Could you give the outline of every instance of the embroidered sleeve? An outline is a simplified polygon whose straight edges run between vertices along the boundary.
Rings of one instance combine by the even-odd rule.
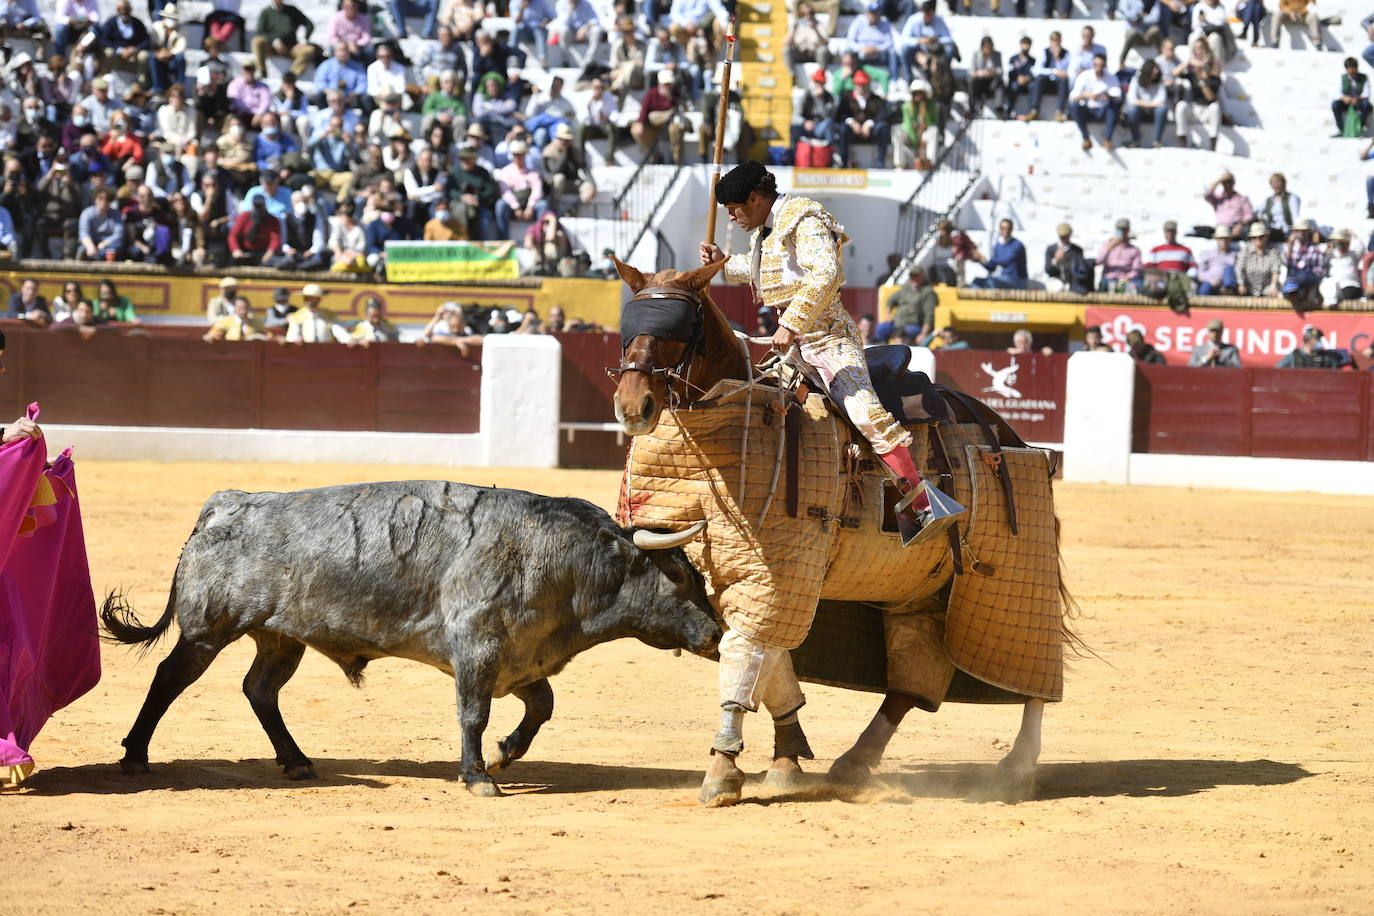
[[[780,325],[799,334],[805,334],[814,329],[829,305],[838,297],[841,271],[837,241],[823,221],[815,217],[808,217],[799,221],[791,237],[802,276],[787,308],[779,320]]]
[[[748,283],[751,279],[751,265],[748,253],[728,256],[724,272],[724,278],[727,283]]]

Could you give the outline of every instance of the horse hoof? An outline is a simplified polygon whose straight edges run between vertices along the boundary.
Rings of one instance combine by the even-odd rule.
[[[805,787],[807,781],[806,776],[800,769],[795,770],[787,769],[769,769],[765,775],[764,784],[772,789],[783,792],[794,792],[799,791]]]
[[[870,766],[842,757],[836,760],[827,773],[826,781],[833,785],[853,790],[860,789],[868,785],[872,778],[872,771]]]
[[[467,783],[467,787],[470,793],[479,797],[500,797],[504,794],[494,781],[488,780],[476,780]]]
[[[1002,801],[1012,804],[1035,800],[1037,768],[1033,765],[1027,766],[1009,763],[1004,760],[997,765],[997,783],[998,793]]]
[[[296,781],[316,779],[317,775],[313,768],[312,764],[307,763],[284,766],[284,773],[287,779]]]
[[[120,759],[119,765],[123,773],[131,775],[144,774],[152,773],[150,767],[147,761],[143,760],[135,760],[128,758]]]
[[[738,803],[742,799],[743,777],[731,776],[720,779],[707,779],[703,782],[698,798],[701,806],[714,808],[731,806]]]

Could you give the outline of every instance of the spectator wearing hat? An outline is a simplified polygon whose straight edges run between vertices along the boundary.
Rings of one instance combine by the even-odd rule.
[[[101,188],[95,193],[92,205],[82,212],[79,221],[79,234],[80,248],[77,255],[82,259],[116,261],[122,256],[125,236],[123,219],[113,206],[114,192],[111,188]]]
[[[994,244],[990,256],[979,263],[990,272],[987,276],[974,279],[971,285],[976,288],[987,289],[1025,289],[1028,282],[1027,257],[1024,245],[1013,237],[1013,222],[1009,219],[1001,219],[998,225],[998,239]]]
[[[1339,369],[1342,361],[1340,355],[1324,347],[1324,333],[1313,325],[1304,328],[1300,345],[1281,358],[1275,367],[1282,369]]]
[[[574,142],[575,134],[567,123],[558,125],[552,138],[542,151],[542,158],[545,183],[550,199],[554,200],[563,195],[577,195],[581,201],[589,201],[596,195],[596,188],[580,148]]]
[[[1032,52],[1032,40],[1027,36],[1022,36],[1019,42],[1019,51],[1008,60],[1005,87],[1005,102],[1002,112],[1002,117],[1007,118],[1013,115],[1019,99],[1023,93],[1029,93],[1035,78],[1034,72],[1035,58]]]
[[[1197,294],[1207,296],[1211,295],[1234,294],[1237,290],[1237,277],[1236,264],[1238,255],[1233,249],[1231,243],[1231,232],[1226,226],[1215,227],[1212,238],[1216,243],[1214,248],[1202,253],[1198,260],[1196,275],[1198,286]]]
[[[90,125],[95,132],[102,135],[108,132],[111,114],[122,106],[111,98],[109,80],[104,77],[97,77],[90,82],[91,93],[82,100],[81,106],[89,118]]]
[[[526,158],[529,148],[524,140],[514,140],[509,144],[510,162],[496,172],[494,176],[500,187],[501,193],[495,208],[497,230],[501,238],[509,237],[509,223],[512,218],[525,222],[533,222],[547,206],[543,178],[537,170],[529,168]]]
[[[901,73],[896,43],[896,34],[891,23],[882,17],[883,0],[868,0],[864,15],[853,17],[846,38],[846,49],[857,55],[861,63],[884,68],[890,76],[895,78]]]
[[[839,127],[838,150],[842,163],[853,166],[849,148],[856,143],[874,143],[877,148],[877,167],[887,167],[892,125],[885,118],[885,103],[871,91],[871,80],[866,70],[860,69],[853,74],[853,89],[841,96],[837,110],[836,118]]]
[[[350,346],[355,345],[366,347],[375,342],[399,342],[400,332],[385,316],[385,310],[382,301],[376,297],[369,297],[364,303],[364,318],[355,325],[350,335]]]
[[[385,170],[394,179],[398,176],[403,176],[406,170],[414,165],[414,157],[411,150],[412,137],[406,130],[399,130],[389,134],[387,144],[382,150],[382,159]]]
[[[287,318],[287,329],[284,342],[298,344],[331,342],[347,343],[352,339],[349,330],[342,325],[334,313],[321,307],[324,291],[318,284],[311,283],[304,286],[302,292],[304,307],[296,310]]]
[[[290,304],[290,291],[285,287],[279,287],[273,293],[273,303],[266,311],[263,321],[264,327],[269,336],[279,336],[285,334],[288,321],[291,314],[296,311],[296,307]]]
[[[1357,258],[1351,249],[1352,236],[1349,230],[1341,229],[1332,233],[1327,245],[1325,272],[1327,280],[1331,287],[1331,300],[1333,304],[1361,298],[1363,294]]]
[[[231,109],[250,127],[261,127],[262,116],[270,110],[272,102],[272,91],[266,82],[258,78],[257,65],[250,59],[242,64],[240,76],[228,84],[227,93]]]
[[[169,1],[161,10],[158,18],[150,30],[150,53],[148,59],[148,68],[151,91],[156,95],[163,95],[173,85],[184,84],[186,75],[186,58],[187,42],[181,27],[180,17],[175,3]]]
[[[1248,198],[1236,191],[1234,174],[1225,171],[1208,189],[1204,195],[1204,200],[1212,206],[1214,211],[1214,223],[1233,229],[1247,225],[1255,220],[1255,212]]]
[[[1072,241],[1072,227],[1067,223],[1060,223],[1056,230],[1058,241],[1046,247],[1044,259],[1044,272],[1047,277],[1060,281],[1064,289],[1079,294],[1090,293],[1092,286],[1092,273],[1081,247]]]
[[[887,301],[888,320],[877,324],[874,335],[878,341],[885,342],[898,332],[903,333],[915,342],[924,342],[933,331],[938,298],[923,269],[918,265],[912,265],[908,272],[908,281],[890,295]]]
[[[332,55],[317,66],[314,73],[314,83],[318,93],[314,104],[324,107],[334,107],[328,100],[328,93],[337,92],[345,109],[361,108],[366,113],[370,113],[375,106],[374,100],[368,93],[368,75],[365,66],[355,59],[346,43],[334,44]],[[351,132],[352,124],[345,128]]]
[[[818,20],[813,4],[804,1],[797,4],[795,15],[791,17],[784,41],[783,55],[785,65],[791,73],[799,63],[814,62],[822,75],[828,69],[831,55],[829,47],[830,28]]]
[[[1339,96],[1332,102],[1331,107],[1336,126],[1335,138],[1346,135],[1345,128],[1348,114],[1352,111],[1358,116],[1358,131],[1352,135],[1358,136],[1362,134],[1371,111],[1369,78],[1359,70],[1357,59],[1348,56],[1344,62],[1344,72],[1340,79]]]
[[[1273,193],[1262,203],[1258,216],[1267,227],[1280,230],[1285,236],[1301,215],[1301,200],[1297,195],[1288,191],[1286,177],[1281,173],[1273,173],[1269,181]]]
[[[280,250],[282,240],[281,221],[268,210],[269,197],[265,194],[258,194],[250,200],[245,199],[245,205],[235,219],[227,239],[230,255],[236,265],[266,265]]]
[[[235,298],[231,314],[216,319],[203,337],[206,342],[227,341],[235,342],[266,339],[267,331],[263,323],[254,317],[250,300],[245,296],[240,295]]]
[[[234,311],[234,303],[238,296],[238,280],[231,276],[227,276],[218,281],[219,294],[208,301],[206,308],[206,319],[212,324],[222,318],[232,315]]]
[[[1136,362],[1148,364],[1165,365],[1167,359],[1153,346],[1145,341],[1143,333],[1138,329],[1131,329],[1126,336],[1126,342],[1127,352]]]
[[[1279,292],[1298,309],[1321,308],[1319,286],[1325,275],[1325,257],[1320,244],[1320,234],[1308,219],[1297,220],[1283,250],[1283,258],[1286,275]]]
[[[826,74],[822,69],[818,69],[813,72],[808,90],[802,100],[799,112],[799,120],[793,124],[791,134],[794,145],[804,139],[814,139],[823,144],[828,144],[834,141],[834,118],[836,110],[835,98],[826,87]]]
[[[639,117],[631,126],[631,134],[649,156],[651,161],[662,162],[663,158],[657,144],[666,128],[672,160],[676,165],[682,163],[684,127],[677,115],[678,103],[673,92],[677,79],[675,71],[669,67],[658,70],[656,79],[657,84],[646,92],[642,100]]]
[[[1102,270],[1099,291],[1116,293],[1130,291],[1139,293],[1141,288],[1142,268],[1142,255],[1139,248],[1132,244],[1133,237],[1129,220],[1122,218],[1115,223],[1116,234],[1102,245],[1097,254],[1096,263]]]
[[[1282,260],[1281,247],[1269,244],[1269,230],[1262,224],[1256,223],[1249,229],[1248,240],[1237,254],[1235,269],[1238,295],[1253,297],[1278,295],[1278,283]]]
[[[645,88],[646,45],[639,38],[633,19],[623,15],[618,18],[616,25],[617,36],[612,42],[610,55],[609,72],[606,77],[609,81],[611,91],[617,100],[623,100],[631,91]]]
[[[1175,220],[1167,220],[1162,227],[1164,242],[1151,248],[1145,263],[1151,267],[1169,273],[1179,273],[1191,276],[1196,272],[1196,263],[1190,249],[1178,241],[1178,227]]]
[[[1102,147],[1109,152],[1113,147],[1112,139],[1123,101],[1121,86],[1115,75],[1106,71],[1106,54],[1097,52],[1093,56],[1090,68],[1077,73],[1070,91],[1072,116],[1080,131],[1083,149],[1088,150],[1093,145],[1089,135],[1088,123],[1100,121],[1105,124]]]
[[[139,73],[146,65],[150,43],[149,33],[144,23],[132,15],[132,8],[129,0],[117,0],[114,7],[116,13],[100,25],[97,39],[107,68]]]
[[[499,185],[488,170],[478,164],[478,146],[470,141],[461,146],[458,153],[458,165],[450,171],[449,194],[454,196],[454,216],[464,222],[468,239],[489,240],[506,237],[497,235],[495,207],[501,192]]]
[[[940,103],[931,98],[929,84],[922,80],[914,80],[910,86],[910,98],[900,106],[901,122],[893,132],[894,144],[894,168],[915,168],[928,171],[939,158],[943,132],[941,128],[942,110]]]
[[[595,8],[588,0],[555,0],[555,18],[549,23],[550,43],[550,62],[561,66],[583,68],[589,62],[595,60],[606,33]],[[552,47],[557,47],[557,53],[552,53]],[[579,53],[578,46],[586,49]]]
[[[1207,323],[1207,338],[1192,349],[1188,365],[1194,367],[1212,367],[1241,368],[1241,363],[1239,352],[1235,346],[1224,341],[1224,323],[1219,319],[1213,319]]]

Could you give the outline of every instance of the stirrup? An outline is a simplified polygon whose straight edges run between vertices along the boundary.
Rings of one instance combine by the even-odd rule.
[[[967,516],[967,508],[923,479],[919,484],[906,493],[894,508],[903,548],[928,541],[947,531],[951,525]],[[912,510],[911,505],[923,491],[927,496],[930,508],[922,510]]]

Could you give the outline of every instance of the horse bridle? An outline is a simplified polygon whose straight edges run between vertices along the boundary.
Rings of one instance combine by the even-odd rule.
[[[651,362],[625,361],[625,354],[633,337],[623,340],[619,367],[606,367],[607,376],[617,379],[626,372],[639,372],[651,377],[660,376],[669,382],[669,396],[676,401],[677,395],[672,389],[672,383],[680,381],[686,384],[686,375],[692,360],[699,352],[704,340],[703,304],[699,293],[674,287],[660,286],[649,286],[641,289],[632,296],[627,305],[640,301],[680,301],[696,309],[692,327],[681,357],[673,367],[657,367]]]

